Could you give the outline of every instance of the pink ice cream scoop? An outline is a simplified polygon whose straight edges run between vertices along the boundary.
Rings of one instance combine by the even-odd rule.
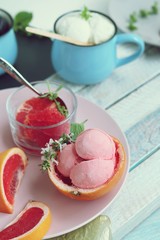
[[[75,148],[78,155],[82,158],[87,160],[99,158],[104,159],[113,159],[115,155],[115,145],[112,138],[105,132],[99,129],[88,129],[80,134],[77,138],[75,144]]]
[[[68,177],[70,176],[70,172],[73,166],[77,164],[79,161],[80,163],[80,158],[77,154],[75,150],[75,144],[73,143],[70,144],[65,146],[63,150],[63,151],[58,154],[58,164],[57,166],[58,170],[63,176]]]
[[[113,161],[109,160],[97,159],[92,159],[94,160],[83,161],[78,164],[72,168],[70,174],[70,178],[73,184],[77,187],[85,189],[91,189],[99,186],[103,184],[113,175],[114,171],[114,165]]]

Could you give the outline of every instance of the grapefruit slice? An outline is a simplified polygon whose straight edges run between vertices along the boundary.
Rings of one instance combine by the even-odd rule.
[[[41,240],[45,235],[49,229],[51,222],[51,214],[49,209],[44,203],[35,201],[30,201],[23,210],[19,214],[6,228],[1,231],[0,232],[0,239],[3,240],[9,239],[12,240],[12,239],[17,240]]]
[[[27,157],[23,150],[20,149],[16,147],[15,147],[5,150],[6,151],[0,153],[0,212],[8,213],[12,213],[13,211],[14,201],[15,195],[19,187],[24,174],[25,169],[27,165]]]
[[[49,177],[54,186],[64,195],[73,199],[80,200],[92,200],[97,199],[101,197],[113,189],[118,183],[122,177],[125,171],[127,161],[125,151],[120,141],[112,136],[115,146],[115,165],[113,175],[104,183],[97,187],[88,189],[89,188],[84,188],[76,187],[71,181],[69,177],[68,178],[64,176],[58,171],[56,163],[52,163],[48,172]]]

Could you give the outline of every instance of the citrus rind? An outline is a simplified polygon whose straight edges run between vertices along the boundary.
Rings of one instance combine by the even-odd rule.
[[[20,156],[25,170],[28,160],[27,162],[27,157],[23,150],[19,149],[21,148],[14,147],[9,149],[8,149],[3,152],[0,153],[0,212],[8,213],[12,213],[13,211],[13,204],[10,203],[7,199],[4,188],[4,183],[3,178],[4,168],[6,164],[8,159],[14,155],[16,154]],[[18,182],[18,183],[16,187],[16,192],[18,189],[18,188],[20,185],[24,172],[23,171],[19,177]]]
[[[115,138],[112,139],[114,140],[116,147],[116,154],[118,158],[118,159],[113,176],[100,186],[92,189],[86,189],[78,188],[72,185],[68,185],[65,183],[63,181],[58,175],[55,169],[56,168],[56,164],[54,163],[52,164],[50,169],[48,170],[48,174],[51,181],[56,188],[64,195],[73,199],[80,200],[93,200],[101,197],[106,194],[114,188],[118,183],[124,174],[126,167],[126,156],[124,148],[119,140]]]

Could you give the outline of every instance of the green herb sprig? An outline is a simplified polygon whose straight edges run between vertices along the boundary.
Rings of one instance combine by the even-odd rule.
[[[150,8],[149,10],[145,9],[141,9],[137,12],[134,12],[129,15],[128,25],[127,28],[132,31],[136,30],[139,28],[136,25],[137,21],[138,23],[139,18],[146,18],[151,15],[155,15],[159,13],[158,4],[158,2],[154,2],[154,3]]]
[[[81,132],[83,132],[85,127],[84,127],[87,120],[86,120],[83,122],[78,124],[76,123],[72,123],[70,129],[70,131],[72,135],[72,142],[75,142],[76,140],[76,139]]]
[[[16,32],[20,32],[24,34],[27,34],[28,36],[32,34],[26,32],[25,29],[29,24],[31,21],[33,17],[33,14],[30,12],[24,11],[20,11],[22,12],[17,13],[14,18],[13,25],[14,31]]]
[[[89,10],[85,5],[82,11],[81,10],[80,16],[87,21],[88,19],[92,17],[92,16]]]
[[[68,112],[67,108],[63,105],[61,105],[61,103],[57,100],[58,98],[58,92],[64,87],[61,85],[54,91],[55,92],[51,91],[49,84],[48,85],[48,92],[41,95],[40,98],[47,98],[52,101],[54,101],[59,112],[66,117],[68,116]]]
[[[136,12],[132,12],[134,13],[130,14],[129,19],[129,25],[128,26],[129,30],[131,30],[132,31],[137,29],[136,25],[135,24],[137,21],[137,16]]]
[[[83,122],[78,124],[79,123],[71,123],[70,132],[70,134],[64,134],[59,138],[61,139],[57,140],[50,139],[49,143],[46,143],[46,145],[44,149],[43,147],[41,152],[42,156],[41,158],[42,162],[40,165],[42,171],[50,170],[51,163],[54,163],[58,165],[57,155],[59,151],[63,151],[62,150],[66,145],[67,144],[74,142],[80,133],[84,131],[84,125],[86,121]]]
[[[48,92],[41,95],[40,98],[47,98],[52,101],[56,99],[57,97],[58,99],[58,93],[63,87],[63,85],[58,86],[56,90],[53,92],[53,90],[52,92],[49,84],[47,81]]]
[[[150,14],[158,14],[159,11],[158,6],[158,2],[155,2],[151,7]]]

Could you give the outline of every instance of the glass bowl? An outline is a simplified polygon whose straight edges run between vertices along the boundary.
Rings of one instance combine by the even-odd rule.
[[[21,148],[27,153],[34,155],[40,156],[41,148],[45,147],[45,144],[48,143],[51,138],[55,140],[59,139],[62,135],[64,133],[68,134],[70,130],[70,123],[74,121],[77,108],[77,99],[74,93],[67,87],[63,86],[58,93],[58,97],[64,102],[66,107],[67,107],[68,113],[67,117],[63,120],[58,123],[52,125],[34,126],[27,125],[20,122],[16,119],[17,112],[24,102],[34,97],[39,97],[35,93],[28,88],[24,86],[17,88],[8,98],[6,105],[9,121],[10,126],[13,139],[16,145]],[[36,89],[43,93],[48,92],[48,85],[47,81],[39,81],[31,83]],[[60,87],[60,84],[51,82],[49,82],[49,87],[51,91],[56,91],[56,89]]]

